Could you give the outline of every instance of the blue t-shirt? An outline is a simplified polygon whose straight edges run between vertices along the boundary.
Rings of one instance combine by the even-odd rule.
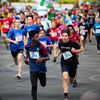
[[[26,35],[28,38],[28,43],[32,43],[30,42],[32,41],[29,36],[29,31],[33,30],[37,30],[38,31],[36,28],[40,26],[36,24],[31,24],[33,25],[27,25],[25,28]]]
[[[75,20],[76,22],[77,17],[77,16],[78,15],[74,14],[73,13],[72,20]]]
[[[19,49],[23,49],[24,47],[23,36],[25,36],[25,31],[23,29],[15,30],[17,29],[12,29],[8,32],[7,37],[8,38],[12,39],[10,40],[14,40],[18,41],[18,44],[13,44],[15,43],[10,42],[10,50],[13,51],[17,51]]]
[[[29,55],[29,60],[30,72],[46,72],[47,71],[46,67],[46,63],[47,62],[43,61],[39,63],[36,62],[36,60],[40,57],[48,57],[48,54],[46,48],[45,49],[44,45],[42,45],[39,41],[36,45],[32,45],[31,43],[26,46],[25,48]]]
[[[96,22],[94,26],[95,34],[95,36],[100,36],[100,23],[98,23]]]
[[[39,41],[42,43],[46,45],[51,45],[52,43],[52,42],[48,36],[44,36],[46,37],[39,37]]]
[[[48,36],[44,36],[46,37],[39,37],[39,40],[42,44],[47,45],[51,45],[52,43],[52,42]],[[51,53],[51,49],[52,48],[48,47],[47,48],[48,53],[52,54]]]

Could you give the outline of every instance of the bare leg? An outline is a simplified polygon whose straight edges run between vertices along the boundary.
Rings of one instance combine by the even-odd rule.
[[[68,90],[69,78],[68,72],[63,72],[63,86],[64,96],[64,100],[67,100],[68,98]]]
[[[18,61],[18,75],[21,79],[22,67],[22,53],[18,53],[17,57]]]
[[[68,89],[69,79],[68,72],[63,72],[63,87],[64,93],[68,93]]]

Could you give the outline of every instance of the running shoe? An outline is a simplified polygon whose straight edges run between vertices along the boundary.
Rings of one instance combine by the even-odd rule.
[[[54,56],[53,61],[54,62],[56,62],[56,58]]]
[[[15,76],[18,78],[16,79],[22,79],[20,75]]]
[[[68,98],[64,98],[64,100],[70,100]]]
[[[75,79],[72,84],[72,87],[77,87],[77,81]]]
[[[98,49],[97,54],[100,54],[100,51]]]

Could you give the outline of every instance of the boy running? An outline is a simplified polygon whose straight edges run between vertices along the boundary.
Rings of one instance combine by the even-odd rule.
[[[49,60],[48,54],[46,49],[44,45],[40,43],[38,39],[39,35],[39,31],[36,29],[37,30],[33,30],[29,31],[29,36],[32,41],[32,42],[27,45],[26,44],[25,52],[26,50],[26,55],[25,62],[28,62],[28,58],[29,58],[30,74],[30,78],[32,87],[32,91],[30,92],[32,92],[32,96],[33,100],[37,100],[37,90],[38,78],[39,80],[41,85],[44,87],[46,86],[46,70],[47,72],[46,65],[46,60]]]
[[[56,59],[58,55],[61,54],[62,55],[61,58],[61,69],[63,77],[63,84],[64,96],[64,100],[69,100],[68,93],[68,87],[69,79],[71,83],[73,83],[75,75],[76,75],[77,65],[79,64],[78,59],[76,54],[82,52],[82,49],[81,49],[79,44],[70,40],[69,39],[69,35],[70,35],[65,29],[62,33],[62,39],[63,40],[59,41],[58,47],[60,50],[60,51],[55,57]]]

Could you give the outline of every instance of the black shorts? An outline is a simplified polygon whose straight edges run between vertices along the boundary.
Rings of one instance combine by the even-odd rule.
[[[89,29],[92,29],[94,26],[94,24],[90,24],[89,27]]]
[[[83,35],[85,42],[87,38],[87,33],[84,35]]]
[[[61,67],[62,73],[64,72],[68,72],[69,76],[72,78],[74,78],[76,75],[77,70],[77,66],[63,66]]]
[[[23,49],[19,49],[16,51],[11,51],[11,56],[12,54],[13,58],[17,57],[18,53],[23,53]]]

